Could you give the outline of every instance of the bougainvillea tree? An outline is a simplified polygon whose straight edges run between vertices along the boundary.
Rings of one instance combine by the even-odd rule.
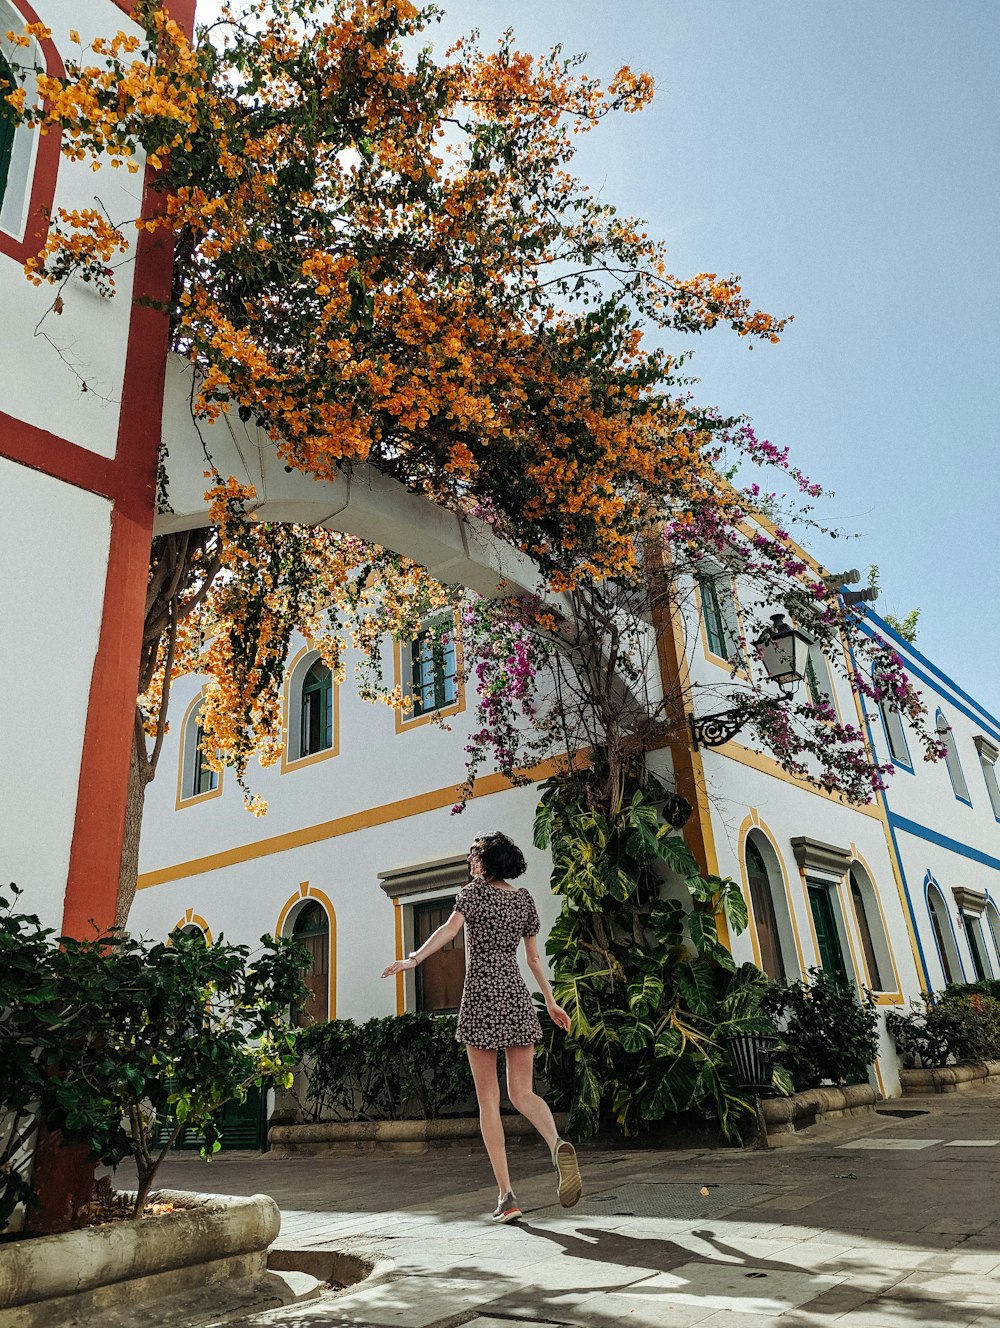
[[[82,279],[112,297],[116,264],[129,261],[136,226],[170,232],[177,264],[169,310],[173,350],[196,368],[195,415],[210,420],[231,409],[263,426],[286,465],[335,483],[347,468],[366,461],[454,511],[487,514],[498,536],[532,555],[539,568],[539,605],[464,606],[468,661],[479,677],[484,720],[471,757],[493,743],[501,769],[516,772],[528,744],[609,749],[609,800],[648,746],[674,735],[683,711],[681,679],[662,698],[643,695],[649,657],[700,560],[718,561],[758,587],[761,604],[778,598],[829,645],[849,622],[832,586],[811,574],[781,530],[747,526],[766,496],[733,487],[732,454],[787,470],[787,459],[741,425],[695,405],[683,380],[677,335],[727,326],[744,340],[776,342],[786,322],[751,307],[735,277],[673,275],[663,246],[572,175],[575,136],[651,100],[652,80],[625,67],[604,85],[558,51],[536,57],[519,50],[509,34],[488,51],[470,37],[438,56],[419,40],[432,34],[436,11],[401,0],[263,0],[228,7],[192,41],[154,0],[137,0],[135,31],[82,41],[58,78],[24,66],[4,99],[24,123],[61,131],[63,154],[102,169],[152,169],[162,205],[148,220],[104,215],[99,208],[57,214],[28,278],[53,285],[56,308]],[[122,905],[127,910],[142,791],[156,767],[172,675],[195,666],[209,674],[204,745],[242,774],[251,751],[276,754],[280,683],[292,630],[306,631],[338,670],[348,642],[374,656],[381,632],[405,633],[444,593],[397,556],[324,531],[257,525],[244,516],[251,495],[211,470],[215,526],[154,544]],[[827,714],[777,707],[749,673],[741,705],[780,760],[813,774],[809,754],[824,757],[818,780],[858,793],[855,767],[825,753],[858,750],[858,734],[830,730]],[[880,660],[872,683],[912,711],[918,705],[893,660]],[[545,667],[552,675],[544,703],[532,698],[531,680]]]

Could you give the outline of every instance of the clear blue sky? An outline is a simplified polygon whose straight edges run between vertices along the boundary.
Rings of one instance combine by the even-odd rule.
[[[751,416],[759,433],[790,449],[806,472],[836,492],[827,510],[834,525],[862,536],[840,547],[813,541],[812,550],[831,567],[881,565],[883,613],[922,608],[917,646],[996,714],[1000,714],[1000,573],[998,567],[1000,352],[1000,0],[580,0],[443,0],[448,16],[432,30],[435,47],[476,26],[489,43],[509,24],[526,50],[562,43],[567,52],[587,51],[593,71],[608,78],[623,63],[653,73],[659,90],[651,110],[609,122],[582,142],[578,174],[624,211],[643,217],[669,245],[674,272],[739,272],[755,305],[796,318],[779,346],[752,349],[726,330],[691,339],[700,400]]]

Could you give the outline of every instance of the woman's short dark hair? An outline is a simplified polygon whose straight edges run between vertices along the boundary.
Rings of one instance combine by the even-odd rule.
[[[479,857],[485,874],[499,880],[509,880],[523,875],[527,868],[525,857],[521,851],[508,836],[499,831],[477,837],[471,848]]]

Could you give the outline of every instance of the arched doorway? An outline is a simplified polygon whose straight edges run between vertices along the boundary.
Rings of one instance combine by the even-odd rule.
[[[964,974],[957,948],[945,899],[935,880],[928,874],[926,882],[926,895],[928,910],[936,947],[945,982],[960,982],[964,980]]]
[[[293,1022],[300,1026],[329,1021],[330,941],[330,923],[325,909],[316,899],[308,899],[298,911],[294,919],[291,932],[292,937],[305,948],[310,957],[310,966],[303,976],[309,994],[303,1002],[292,1011]]]

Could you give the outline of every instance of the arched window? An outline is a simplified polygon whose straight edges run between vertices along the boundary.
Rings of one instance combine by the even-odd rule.
[[[199,696],[191,705],[182,724],[181,759],[178,805],[221,792],[220,774],[208,764],[204,733],[201,720],[203,702]]]
[[[315,649],[304,647],[291,661],[286,678],[285,703],[286,740],[282,760],[283,771],[297,762],[308,762],[336,755],[339,749],[338,718],[338,684],[331,669]]]
[[[776,852],[766,836],[756,829],[747,835],[744,852],[745,864],[755,931],[757,936],[761,969],[774,980],[781,981],[797,975],[795,965],[790,961],[795,952],[790,920],[780,864]]]
[[[988,900],[984,913],[997,957],[1000,961],[1000,911],[992,900]]]
[[[45,71],[53,75],[64,71],[55,48],[49,40],[41,42],[31,36],[28,47],[20,47],[7,37],[7,32],[22,35],[29,20],[11,0],[0,0],[0,249],[14,257],[27,257],[33,243],[41,241],[41,235],[29,225],[30,218],[37,218],[39,206],[51,206],[59,148],[58,134],[40,137],[37,131],[17,122],[17,117],[6,99],[11,91],[20,88],[25,92],[25,105],[37,104],[34,70]],[[40,180],[43,193],[32,196],[33,184]],[[24,70],[32,72],[21,82]]]
[[[865,870],[858,862],[851,864],[849,875],[849,884],[853,908],[864,955],[868,986],[872,991],[883,992],[895,989],[891,957],[874,886]]]
[[[948,983],[965,980],[957,949],[946,904],[940,889],[932,878],[928,878],[926,885],[926,896],[931,925],[938,954],[945,980]]]
[[[302,683],[300,710],[300,756],[306,756],[329,750],[333,747],[333,675],[329,667],[318,658],[308,669]]]
[[[937,733],[945,748],[945,761],[956,798],[971,804],[971,800],[961,764],[953,731],[942,711],[938,708],[935,724]]]
[[[294,919],[291,935],[309,952],[310,964],[303,978],[309,993],[305,1000],[292,1011],[292,1022],[300,1026],[328,1021],[329,1016],[330,925],[326,912],[320,903],[309,898],[299,910]]]

